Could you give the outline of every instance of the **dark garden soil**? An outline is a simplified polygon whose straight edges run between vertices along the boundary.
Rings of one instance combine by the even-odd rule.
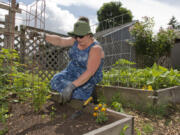
[[[0,124],[0,130],[5,129],[3,128],[8,128],[6,135],[81,135],[88,132],[101,127],[105,125],[113,122],[118,120],[110,115],[108,122],[103,125],[97,124],[95,120],[91,114],[85,112],[79,117],[74,120],[70,119],[73,113],[78,111],[66,105],[60,105],[55,103],[49,100],[44,106],[41,112],[35,112],[30,103],[12,103],[10,109],[10,117],[5,125]],[[125,113],[134,116],[134,123],[135,135],[138,135],[137,130],[143,135],[180,135],[180,105],[177,105],[177,108],[165,117],[158,117],[148,116],[140,112],[133,110],[129,109],[125,109]]]
[[[103,125],[98,124],[95,120],[91,114],[85,112],[79,117],[75,119],[70,119],[72,114],[76,111],[76,110],[66,105],[60,105],[55,103],[51,101],[48,101],[40,113],[35,113],[32,107],[29,103],[13,103],[11,106],[11,110],[10,112],[11,116],[8,120],[6,124],[6,126],[2,126],[1,122],[0,125],[0,129],[1,131],[2,127],[7,127],[9,132],[5,135],[81,135],[88,132],[110,123],[111,123],[118,119],[111,116],[111,118],[109,115],[109,119],[108,122]]]

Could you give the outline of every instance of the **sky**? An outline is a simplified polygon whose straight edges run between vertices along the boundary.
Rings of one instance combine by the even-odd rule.
[[[45,17],[45,29],[59,33],[64,34],[65,34],[73,29],[73,24],[75,23],[79,16],[85,16],[89,18],[90,19],[90,23],[92,27],[92,31],[96,30],[94,25],[98,23],[96,14],[97,12],[103,4],[112,1],[120,1],[118,0],[46,0]],[[161,27],[166,28],[169,21],[174,15],[178,22],[180,22],[180,0],[120,0],[121,4],[122,2],[122,7],[124,7],[132,11],[133,16],[133,20],[142,20],[142,17],[146,16],[151,17],[153,17],[155,22],[154,32],[158,32],[159,28]],[[21,8],[25,10],[30,9],[27,7],[33,5],[36,0],[16,0],[16,2],[19,2]],[[22,14],[16,14],[17,19],[18,18],[22,18],[24,20],[18,19],[16,21],[17,24],[25,23],[25,20],[26,16],[23,11]],[[3,20],[3,14],[5,14],[5,12],[1,10],[0,11],[0,20]],[[8,2],[8,0],[0,0],[0,2]],[[38,10],[41,9],[41,4],[39,4]],[[36,6],[31,6],[34,7]],[[33,7],[32,10],[33,12]]]

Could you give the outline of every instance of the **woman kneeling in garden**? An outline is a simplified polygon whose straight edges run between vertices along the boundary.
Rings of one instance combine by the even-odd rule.
[[[74,31],[67,33],[71,36],[69,37],[62,37],[54,35],[50,35],[46,34],[45,39],[48,42],[54,45],[60,46],[63,47],[71,46],[71,49],[69,51],[70,62],[69,62],[67,67],[62,71],[54,76],[51,81],[50,83],[53,90],[58,91],[58,95],[56,97],[58,102],[60,103],[64,103],[68,102],[72,98],[81,100],[85,100],[89,98],[91,96],[92,92],[94,89],[96,84],[101,81],[103,76],[102,73],[102,68],[104,60],[104,52],[100,45],[96,42],[90,29],[89,20],[88,18],[84,17],[80,17],[76,23],[74,25]]]

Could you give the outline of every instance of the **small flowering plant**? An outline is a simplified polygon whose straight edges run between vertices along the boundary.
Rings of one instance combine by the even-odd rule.
[[[147,90],[152,91],[153,89],[151,85],[146,86],[145,84],[142,88],[142,90]]]
[[[98,104],[98,105],[94,107],[94,111],[93,115],[96,119],[96,122],[100,124],[101,124],[105,123],[108,119],[106,112],[106,104],[100,104],[102,103]]]

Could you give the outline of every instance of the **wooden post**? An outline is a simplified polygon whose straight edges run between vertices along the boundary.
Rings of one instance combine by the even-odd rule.
[[[11,0],[11,9],[9,9],[9,24],[10,22],[9,29],[10,35],[9,38],[9,43],[10,41],[9,46],[10,49],[14,49],[14,39],[15,25],[15,14],[16,4],[16,0]]]
[[[26,41],[25,31],[26,29],[24,25],[21,25],[20,28],[20,34],[21,32],[20,37],[20,62],[24,64],[25,62],[25,39]]]
[[[5,34],[4,41],[4,48],[12,48],[10,49],[14,48],[14,42],[15,26],[15,14],[16,12],[21,13],[21,11],[18,7],[17,5],[16,7],[16,0],[11,0],[11,7],[10,7],[6,5],[4,5],[0,3],[0,8],[2,8],[8,10],[9,10],[9,15],[6,15],[5,18],[5,23],[4,36]]]
[[[8,31],[9,25],[9,15],[6,15],[5,18],[5,28],[6,30],[4,34],[4,48],[7,48],[5,49],[9,48],[9,35]]]

